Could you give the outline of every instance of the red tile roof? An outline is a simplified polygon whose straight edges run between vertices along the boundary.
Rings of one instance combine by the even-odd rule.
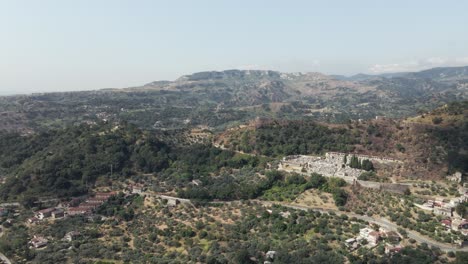
[[[54,208],[46,208],[48,209],[43,209],[38,211],[37,213],[50,213],[56,209]]]

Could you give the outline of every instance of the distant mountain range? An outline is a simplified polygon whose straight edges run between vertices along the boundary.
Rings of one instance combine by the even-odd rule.
[[[378,75],[362,74],[362,73],[347,77],[342,75],[330,75],[333,77],[340,80],[363,81],[363,80],[383,78],[393,78],[397,77],[404,78],[418,78],[438,80],[442,80],[446,81],[450,80],[454,81],[459,80],[466,80],[468,77],[468,66],[464,66],[462,67],[442,67],[434,68],[417,72],[404,72],[390,73],[376,74]]]
[[[399,73],[375,75],[360,74],[349,77],[316,73],[283,73],[275,71],[255,70],[233,70],[201,72],[183,76],[174,81],[156,81],[137,87],[122,89],[108,89],[93,91],[34,94],[27,96],[0,97],[0,130],[24,130],[29,131],[52,126],[61,126],[72,123],[118,120],[124,120],[149,128],[172,128],[194,126],[224,127],[237,122],[242,122],[257,117],[290,118],[294,119],[310,117],[319,120],[334,122],[343,122],[350,119],[368,119],[376,116],[401,117],[410,116],[422,111],[428,111],[449,102],[468,99],[468,67],[447,67],[409,73]]]

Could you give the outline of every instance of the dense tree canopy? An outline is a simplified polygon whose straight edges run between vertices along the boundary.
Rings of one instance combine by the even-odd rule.
[[[265,164],[264,159],[253,157],[215,148],[210,145],[202,144],[197,144],[186,146],[171,145],[160,140],[157,135],[149,131],[143,131],[130,124],[124,124],[116,127],[109,125],[96,127],[92,127],[84,125],[71,127],[62,130],[25,137],[7,134],[0,138],[4,143],[0,148],[5,151],[0,158],[1,163],[5,173],[16,177],[8,177],[7,183],[0,187],[1,198],[5,200],[15,200],[19,198],[25,201],[29,201],[31,197],[51,196],[68,197],[85,193],[98,179],[125,178],[137,173],[160,173],[161,177],[174,182],[188,182],[194,179],[201,179],[225,167],[231,168],[254,167]],[[21,147],[13,149],[13,144]]]
[[[311,121],[289,121],[285,122],[273,121],[262,125],[254,130],[246,130],[240,137],[239,142],[232,142],[237,149],[247,152],[255,152],[269,156],[280,156],[296,154],[322,154],[327,151],[334,151],[349,152],[353,150],[353,144],[356,143],[355,139],[347,129],[331,129]]]

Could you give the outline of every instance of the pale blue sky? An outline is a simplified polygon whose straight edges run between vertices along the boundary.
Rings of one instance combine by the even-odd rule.
[[[468,65],[468,1],[408,1],[356,1],[290,1],[258,0],[214,1],[196,0],[191,1],[87,0],[0,0],[0,94],[23,93],[43,91],[62,91],[134,86],[161,79],[173,80],[181,75],[200,71],[238,68],[247,69],[269,69],[289,72],[310,71],[347,75],[362,72],[369,73],[418,70],[438,66]]]

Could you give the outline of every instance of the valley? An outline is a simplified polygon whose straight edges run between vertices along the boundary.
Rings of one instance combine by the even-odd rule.
[[[468,191],[466,183],[468,168],[468,110],[465,67],[386,76],[329,76],[317,73],[289,74],[270,71],[241,71],[205,72],[184,76],[172,82],[156,82],[137,87],[84,92],[20,95],[0,98],[0,198],[4,202],[0,207],[1,222],[0,251],[13,263],[329,263],[369,263],[461,263],[467,258],[468,212]]]

